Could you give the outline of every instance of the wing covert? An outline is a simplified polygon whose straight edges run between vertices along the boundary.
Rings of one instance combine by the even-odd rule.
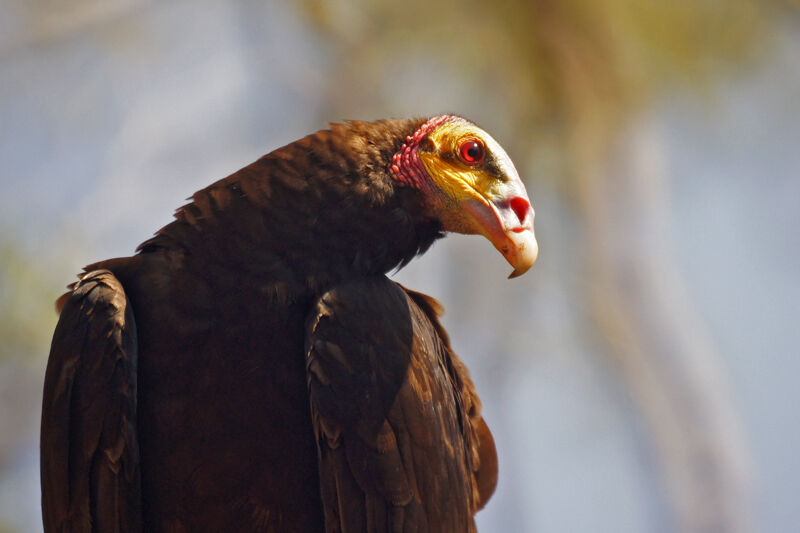
[[[327,532],[475,531],[472,516],[484,500],[476,480],[480,468],[482,439],[476,432],[481,422],[480,405],[464,366],[450,350],[447,339],[436,318],[436,302],[380,276],[339,286],[321,296],[308,319],[306,343],[308,380],[313,425],[317,436],[321,488]]]
[[[137,368],[137,338],[133,311],[118,280],[108,270],[97,270],[83,275],[65,302],[54,335],[45,378],[41,431],[41,456],[42,506],[45,532],[141,531],[139,452],[136,434]]]

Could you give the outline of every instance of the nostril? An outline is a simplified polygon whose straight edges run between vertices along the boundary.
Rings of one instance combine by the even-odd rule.
[[[521,225],[524,225],[531,209],[530,203],[526,198],[518,196],[511,199],[510,202],[510,207],[514,212],[518,219]]]

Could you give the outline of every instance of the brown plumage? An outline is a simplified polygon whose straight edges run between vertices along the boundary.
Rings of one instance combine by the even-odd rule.
[[[384,273],[408,262],[448,230],[489,233],[459,217],[458,199],[440,187],[409,187],[390,169],[393,158],[422,127],[420,158],[437,150],[449,161],[433,130],[428,141],[425,119],[336,124],[275,151],[230,176],[196,193],[171,223],[139,247],[137,255],[94,263],[62,299],[45,380],[41,443],[44,531],[239,531],[296,532],[473,531],[473,514],[485,504],[496,484],[497,464],[492,436],[480,414],[480,403],[466,369],[453,351],[437,316],[442,311],[435,300],[392,283]],[[487,139],[485,161],[464,171],[497,174],[498,182],[517,183]],[[520,259],[492,233],[491,240],[519,270],[533,261]],[[533,215],[516,205],[517,233],[527,231]],[[452,116],[442,128],[474,128],[472,124]]]

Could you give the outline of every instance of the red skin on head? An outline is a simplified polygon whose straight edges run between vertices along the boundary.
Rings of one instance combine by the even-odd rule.
[[[420,127],[413,135],[407,137],[406,141],[398,152],[393,155],[390,171],[394,178],[400,182],[416,189],[422,189],[427,187],[429,178],[425,169],[417,153],[421,142],[432,132],[445,123],[459,118],[453,115],[442,115],[431,118]]]

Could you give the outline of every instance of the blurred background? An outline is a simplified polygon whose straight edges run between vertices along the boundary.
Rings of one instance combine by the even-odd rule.
[[[800,388],[796,383],[800,368],[800,4],[787,0],[509,0],[495,3],[475,1],[268,1],[0,0],[0,532],[39,532],[38,433],[41,388],[55,313],[53,302],[85,264],[134,252],[192,192],[331,121],[456,113],[475,119],[507,148],[528,185],[537,214],[540,260],[527,276],[507,282],[508,266],[486,241],[452,235],[394,277],[441,300],[448,310],[443,320],[477,384],[500,454],[500,486],[477,522],[483,532],[551,532],[796,531],[800,522]]]

